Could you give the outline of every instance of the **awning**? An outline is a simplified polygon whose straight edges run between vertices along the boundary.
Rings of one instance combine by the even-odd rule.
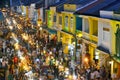
[[[57,34],[57,31],[56,30],[48,29],[48,32],[52,34]]]
[[[82,37],[81,37],[84,42],[94,47],[97,47],[97,43],[93,41],[92,41],[89,39]]]
[[[2,12],[0,12],[0,21],[3,21],[4,17]]]
[[[113,59],[114,60],[119,63],[120,63],[120,57],[117,56],[117,55],[113,55],[111,56]]]
[[[106,53],[110,54],[110,53],[109,49],[105,48],[102,46],[98,46],[97,49]]]
[[[46,30],[51,34],[57,34],[57,31],[53,29],[51,29],[47,27],[41,27]]]
[[[60,31],[66,34],[71,35],[75,37],[75,34],[73,34],[67,31],[63,30]]]

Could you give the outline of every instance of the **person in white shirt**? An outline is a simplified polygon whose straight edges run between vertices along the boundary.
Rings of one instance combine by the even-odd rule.
[[[94,80],[94,75],[95,75],[93,71],[90,73],[90,76],[91,80]]]
[[[100,72],[96,69],[94,72],[94,78],[98,80],[100,79]]]

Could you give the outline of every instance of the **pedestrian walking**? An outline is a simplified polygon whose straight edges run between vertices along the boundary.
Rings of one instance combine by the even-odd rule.
[[[111,77],[111,72],[112,71],[108,70],[108,80],[112,80]]]
[[[99,70],[95,69],[94,73],[94,77],[96,80],[100,80],[100,74]]]
[[[86,80],[90,80],[90,75],[91,71],[89,67],[86,71]]]
[[[102,80],[106,80],[107,73],[105,67],[104,66],[100,68],[100,75]]]
[[[92,70],[90,74],[90,79],[93,80],[94,80],[94,71]]]

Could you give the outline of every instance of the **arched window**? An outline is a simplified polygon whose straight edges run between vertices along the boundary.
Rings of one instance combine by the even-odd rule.
[[[116,25],[117,29],[115,34],[116,38],[116,53],[117,57],[120,57],[120,31],[119,24]]]
[[[67,32],[68,30],[68,16],[65,16],[65,26],[64,28]]]

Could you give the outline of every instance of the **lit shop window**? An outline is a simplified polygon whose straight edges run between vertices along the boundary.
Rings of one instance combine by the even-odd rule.
[[[59,24],[62,25],[62,17],[60,15],[59,20]]]
[[[53,18],[53,22],[56,22],[56,15],[54,15]]]
[[[66,16],[65,19],[65,30],[68,30],[68,16]]]
[[[103,28],[103,41],[108,43],[110,39],[110,35],[109,28]]]
[[[96,60],[99,59],[99,51],[96,50],[95,53],[95,58]]]
[[[71,17],[70,22],[70,26],[71,32],[73,29],[73,23],[74,25],[73,21],[73,17]]]
[[[98,21],[97,20],[93,20],[93,35],[98,36]]]
[[[89,23],[88,19],[84,19],[84,29],[85,27],[84,31],[88,33],[89,33]]]
[[[116,53],[117,57],[119,57],[120,59],[120,29],[119,24],[116,25],[117,29],[115,34],[116,38],[116,43],[115,41],[116,49]]]
[[[51,19],[51,14],[49,14],[48,19],[49,17],[49,22]]]

